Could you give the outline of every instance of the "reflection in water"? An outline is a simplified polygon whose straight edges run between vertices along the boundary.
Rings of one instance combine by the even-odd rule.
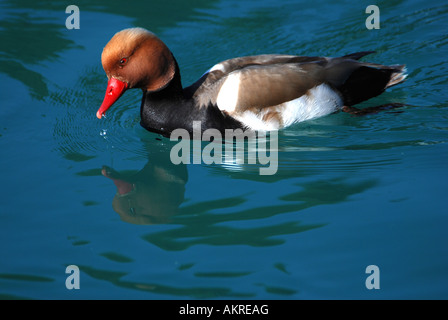
[[[324,226],[326,224],[304,224],[296,220],[261,227],[235,228],[222,224],[234,221],[255,220],[269,218],[279,214],[296,213],[314,206],[344,202],[351,196],[364,191],[374,186],[376,182],[372,180],[355,183],[348,183],[341,178],[329,181],[324,180],[311,182],[298,187],[302,190],[286,195],[280,199],[288,203],[276,205],[266,205],[224,214],[214,214],[212,210],[222,208],[223,202],[228,207],[235,207],[243,202],[244,198],[237,197],[219,200],[215,202],[209,201],[182,208],[181,213],[175,221],[183,225],[179,228],[155,233],[150,233],[142,237],[147,241],[166,250],[185,250],[191,246],[200,244],[213,245],[236,245],[265,246],[280,245],[286,241],[277,236],[295,234]]]
[[[230,297],[235,298],[248,298],[255,297],[257,293],[249,292],[238,292],[226,287],[220,286],[196,286],[192,287],[170,286],[157,283],[150,283],[130,281],[122,279],[129,273],[123,272],[111,271],[102,269],[98,269],[85,265],[79,265],[80,269],[85,273],[91,277],[100,280],[105,280],[111,283],[115,286],[130,289],[148,292],[158,294],[163,294],[176,297],[179,296],[201,299],[220,298]]]
[[[171,221],[171,217],[178,212],[178,208],[184,200],[185,186],[187,179],[187,171],[186,167],[181,165],[177,166],[168,161],[163,163],[155,159],[148,162],[144,168],[135,174],[121,174],[108,167],[104,166],[102,170],[103,175],[113,180],[117,188],[117,192],[112,203],[114,209],[120,216],[123,221],[136,224],[152,224],[167,223]]]
[[[0,72],[6,73],[10,77],[22,82],[26,86],[30,89],[30,95],[34,98],[41,100],[49,94],[47,83],[47,79],[41,74],[31,69],[29,65],[35,65],[45,60],[57,58],[60,52],[74,46],[74,42],[64,38],[61,25],[57,23],[50,23],[40,18],[37,18],[28,13],[19,13],[12,16],[4,18],[0,21],[0,43],[2,43],[2,50],[4,54],[0,55]]]
[[[280,214],[291,213],[296,213],[315,206],[333,204],[347,201],[350,196],[363,192],[376,185],[376,181],[371,179],[357,182],[351,182],[342,177],[338,178],[315,180],[298,185],[291,192],[280,197],[281,203],[269,205],[265,204],[247,209],[237,209],[248,200],[245,195],[227,197],[215,200],[203,201],[188,205],[184,203],[185,186],[188,178],[186,165],[173,165],[169,159],[169,152],[161,156],[153,157],[144,168],[137,173],[130,175],[120,174],[105,166],[102,171],[103,175],[113,180],[117,188],[117,192],[113,200],[113,208],[119,214],[123,221],[138,224],[149,224],[166,223],[180,225],[180,227],[159,232],[151,233],[141,236],[144,240],[166,250],[184,250],[194,245],[202,244],[209,245],[234,245],[269,246],[282,244],[285,240],[278,236],[298,233],[324,226],[324,224],[304,224],[296,219],[289,221],[260,226],[255,223],[250,228],[233,227],[228,224],[239,221],[268,219]],[[221,212],[226,209],[225,213],[216,213],[217,209]]]
[[[64,51],[81,47],[74,40],[74,33],[67,32],[65,24],[66,15],[65,10],[70,3],[65,2],[21,0],[6,0],[1,3],[2,16],[0,20],[0,43],[2,44],[0,58],[0,73],[4,73],[28,86],[31,97],[41,100],[47,97],[50,93],[48,86],[52,81],[34,70],[39,64],[45,64],[50,60],[59,60]],[[209,0],[196,0],[194,6],[189,2],[178,0],[168,6],[163,2],[150,2],[142,0],[133,1],[132,5],[123,6],[122,3],[103,0],[95,1],[77,0],[75,4],[81,9],[81,16],[88,12],[97,12],[128,17],[134,20],[135,26],[145,27],[157,32],[161,29],[172,26],[185,19],[196,14],[196,8],[207,8],[213,6],[213,2]],[[115,31],[112,27],[104,39],[108,38]],[[81,28],[86,28],[86,24],[81,23]],[[178,10],[171,10],[174,6]]]

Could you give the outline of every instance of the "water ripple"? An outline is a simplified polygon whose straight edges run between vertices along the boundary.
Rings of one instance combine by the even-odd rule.
[[[140,92],[132,91],[127,93],[112,107],[104,118],[100,120],[96,118],[95,114],[104,96],[105,84],[105,78],[99,77],[97,72],[90,70],[80,79],[74,88],[59,88],[51,94],[51,102],[58,107],[60,112],[56,119],[53,135],[58,144],[58,150],[64,155],[71,155],[71,158],[95,157],[100,152],[111,151],[127,153],[138,156],[146,156],[146,151],[139,138],[138,133],[140,129],[139,118]]]

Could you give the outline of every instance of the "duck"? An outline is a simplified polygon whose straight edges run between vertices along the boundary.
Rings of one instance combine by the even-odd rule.
[[[389,88],[403,82],[406,77],[406,66],[402,64],[388,65],[360,61],[360,59],[375,51],[362,51],[339,57],[327,57],[274,54],[251,55],[233,58],[215,64],[194,83],[184,88],[182,84],[179,66],[173,54],[162,40],[153,33],[143,28],[136,27],[122,30],[113,35],[102,51],[101,62],[108,79],[105,97],[96,115],[100,120],[109,108],[129,89],[140,88],[143,92],[140,110],[141,126],[147,130],[168,137],[175,129],[185,129],[191,134],[193,130],[193,122],[200,121],[202,132],[208,129],[215,129],[222,133],[227,129],[258,130],[270,131],[283,129],[297,123],[321,117],[341,111],[350,112],[357,110],[353,106],[379,95]]]

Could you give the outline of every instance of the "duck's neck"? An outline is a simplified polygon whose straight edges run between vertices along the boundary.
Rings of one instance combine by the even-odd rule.
[[[191,136],[193,132],[193,122],[197,121],[201,121],[201,131],[211,128],[217,129],[223,134],[225,129],[231,129],[242,128],[242,124],[238,121],[222,113],[216,106],[198,107],[193,98],[185,96],[182,87],[180,73],[176,61],[176,71],[172,80],[163,88],[157,91],[144,91],[141,106],[141,125],[147,130],[161,134],[168,137],[174,129],[186,129]]]

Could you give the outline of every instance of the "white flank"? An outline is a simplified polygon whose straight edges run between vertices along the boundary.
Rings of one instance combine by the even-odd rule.
[[[286,127],[295,123],[320,117],[336,112],[343,106],[343,102],[340,96],[326,84],[322,84],[310,90],[307,95],[304,95],[299,98],[290,101],[283,104],[284,108],[281,113],[282,115],[283,126]]]
[[[238,101],[238,97],[240,86],[240,79],[241,73],[235,72],[229,74],[229,75],[221,87],[218,94],[217,99],[217,105],[220,110],[228,112],[232,112],[236,109]]]
[[[281,116],[281,125],[275,119],[275,118],[267,122],[262,120],[268,109],[256,114],[250,111],[245,112],[239,116],[234,117],[249,127],[254,130],[275,130],[292,125],[292,124],[320,117],[336,112],[343,106],[343,102],[340,96],[326,84],[322,84],[310,90],[307,95],[304,95],[298,98],[282,104],[275,106],[276,111],[280,112]]]
[[[246,111],[240,115],[234,115],[234,117],[248,127],[253,130],[257,130],[266,131],[277,130],[281,128],[279,123],[277,122],[279,121],[266,121],[262,120],[266,112],[261,112],[258,114],[256,114],[251,111]]]

